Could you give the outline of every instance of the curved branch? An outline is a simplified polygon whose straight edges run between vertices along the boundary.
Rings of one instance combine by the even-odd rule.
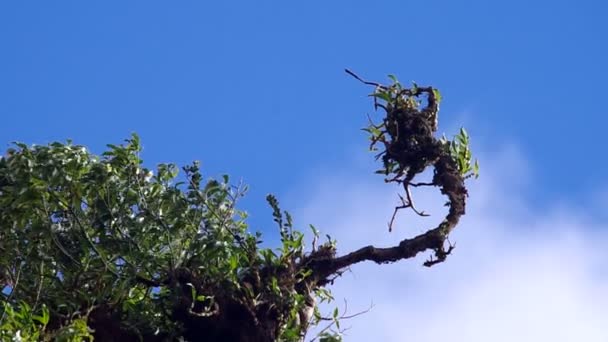
[[[415,257],[419,253],[432,249],[435,253],[435,259],[429,259],[423,265],[429,267],[443,261],[450,254],[454,247],[452,246],[446,251],[444,247],[444,243],[449,233],[458,223],[458,218],[451,222],[444,221],[437,227],[413,238],[402,240],[397,246],[382,248],[369,245],[347,254],[333,259],[324,259],[317,261],[311,261],[308,265],[313,271],[319,280],[319,285],[321,286],[327,283],[327,278],[343,269],[355,264],[366,261],[372,261],[379,264],[390,263]]]
[[[437,226],[415,237],[403,240],[396,246],[381,248],[370,245],[339,257],[332,255],[328,257],[327,252],[314,251],[300,261],[299,268],[311,268],[319,286],[332,282],[331,276],[354,264],[365,261],[372,261],[380,264],[394,262],[415,257],[419,253],[430,250],[435,254],[423,264],[428,267],[444,261],[455,247],[446,239],[459,222],[461,216],[465,214],[467,191],[456,161],[445,144],[434,137],[438,108],[438,92],[431,87],[415,87],[411,89],[404,89],[396,82],[388,87],[378,83],[365,81],[347,69],[347,73],[364,83],[397,95],[386,99],[385,114],[382,126],[374,125],[377,129],[381,126],[380,134],[376,133],[373,137],[386,143],[383,158],[384,170],[387,175],[392,174],[394,178],[388,178],[387,182],[403,184],[406,198],[400,195],[402,205],[396,207],[388,229],[391,228],[396,212],[401,209],[409,208],[419,215],[426,215],[415,208],[409,186],[437,186],[441,193],[447,197],[449,210],[443,221]],[[434,175],[431,183],[413,183],[414,178],[430,166],[434,169]],[[418,107],[416,98],[423,94],[427,95],[427,104],[422,108]],[[444,247],[448,241],[448,249]]]

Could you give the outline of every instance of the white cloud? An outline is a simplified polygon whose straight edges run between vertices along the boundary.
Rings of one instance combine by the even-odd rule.
[[[453,342],[522,341],[608,341],[608,261],[606,225],[581,209],[570,209],[566,203],[536,205],[526,200],[526,188],[534,185],[530,168],[516,148],[508,147],[481,159],[483,169],[480,179],[470,183],[470,199],[466,215],[452,237],[458,246],[447,261],[429,269],[421,266],[426,256],[389,265],[362,264],[353,266],[351,272],[338,279],[333,289],[338,304],[347,299],[350,313],[366,309],[372,300],[375,306],[372,311],[342,323],[351,326],[344,341],[449,341]],[[418,193],[416,205],[434,215],[431,219],[417,218],[403,212],[395,230],[389,234],[386,225],[396,201],[395,192],[373,176],[335,175],[317,178],[306,199],[299,191],[299,203],[305,205],[294,214],[299,222],[311,222],[338,239],[339,252],[349,251],[368,244],[385,246],[421,232],[441,219],[445,209],[441,206],[444,201],[440,196]],[[542,207],[544,211],[534,211],[535,207]]]

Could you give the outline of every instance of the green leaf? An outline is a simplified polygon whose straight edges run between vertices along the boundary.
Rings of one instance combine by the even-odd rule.
[[[371,96],[382,99],[383,100],[387,102],[390,102],[392,98],[391,97],[389,93],[382,91],[378,91],[380,92],[375,92],[371,94]]]
[[[317,237],[319,236],[320,232],[316,227],[311,224],[309,224],[309,228],[310,227],[312,231],[314,236]]]
[[[439,104],[442,100],[442,97],[438,89],[433,88],[433,94],[437,103]]]
[[[460,135],[461,135],[466,138],[468,138],[468,135],[464,127],[461,127],[460,130]]]
[[[189,282],[185,284],[191,288],[191,297],[193,301],[196,299],[196,290],[193,284]]]
[[[232,270],[236,270],[239,264],[239,258],[238,254],[235,254],[231,256],[229,260],[230,269]]]

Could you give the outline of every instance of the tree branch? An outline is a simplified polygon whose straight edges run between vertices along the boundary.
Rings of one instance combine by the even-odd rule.
[[[399,95],[385,99],[388,104],[385,108],[386,114],[380,136],[372,135],[376,139],[382,139],[385,143],[383,162],[387,174],[393,174],[394,178],[388,178],[388,182],[402,183],[406,197],[399,195],[403,204],[396,207],[388,229],[391,228],[397,211],[404,208],[410,208],[419,216],[427,216],[415,208],[409,186],[436,186],[448,199],[449,210],[443,221],[436,227],[412,238],[402,240],[398,245],[384,248],[369,245],[339,257],[334,254],[328,255],[326,250],[313,251],[300,262],[298,267],[311,269],[320,287],[332,281],[332,276],[352,265],[365,261],[371,261],[381,264],[394,262],[415,257],[419,253],[429,250],[435,252],[423,265],[429,267],[444,261],[455,247],[446,239],[465,213],[465,202],[468,194],[456,161],[444,144],[434,137],[438,107],[436,90],[431,87],[415,87],[411,89],[403,88],[397,82],[388,86],[366,81],[347,69],[348,74],[362,82]],[[434,167],[434,175],[431,183],[413,183],[414,178],[430,166]],[[427,105],[423,108],[419,108],[416,100],[410,101],[412,97],[417,97],[424,93],[428,94]],[[403,180],[404,171],[408,173]],[[449,246],[446,251],[446,240]]]

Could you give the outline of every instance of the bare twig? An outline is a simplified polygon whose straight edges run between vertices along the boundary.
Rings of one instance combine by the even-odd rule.
[[[353,72],[348,69],[345,69],[346,74],[347,73],[359,81],[367,85],[371,85],[379,88],[386,89],[386,86],[383,85],[379,83],[375,82],[366,81],[361,78]]]
[[[328,330],[335,325],[337,320],[351,319],[369,312],[374,306],[373,302],[371,303],[369,308],[356,313],[351,315],[346,315],[348,309],[348,305],[346,299],[344,299],[344,309],[342,314],[336,318],[330,317],[320,317],[320,320],[327,321],[332,321],[329,324],[319,331],[315,337],[310,340],[310,342],[313,342],[320,338],[323,333]],[[339,333],[343,333],[350,328],[340,329]]]
[[[405,182],[404,184],[404,188],[406,192],[407,199],[404,199],[399,193],[398,195],[402,203],[402,205],[395,207],[389,224],[389,232],[392,232],[392,228],[398,211],[407,208],[411,208],[413,212],[422,217],[427,217],[431,215],[425,213],[424,211],[420,211],[415,207],[409,188]]]
[[[424,217],[429,216],[429,214],[427,214],[423,211],[419,211],[417,210],[413,201],[409,187],[407,183],[404,183],[404,187],[406,194],[407,198],[407,202],[408,206],[409,207],[418,215]]]

